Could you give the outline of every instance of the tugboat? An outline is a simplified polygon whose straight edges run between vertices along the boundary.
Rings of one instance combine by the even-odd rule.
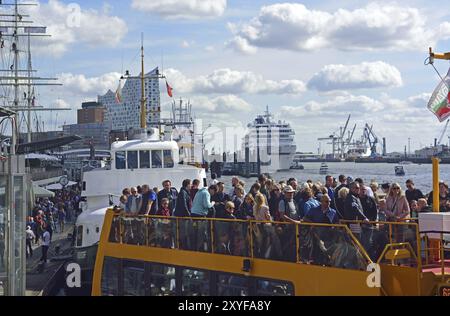
[[[396,176],[404,176],[405,174],[405,172],[403,166],[399,165],[397,166],[395,166],[395,172]]]
[[[328,165],[326,163],[322,163],[320,167],[319,173],[322,174],[327,174],[328,172]]]

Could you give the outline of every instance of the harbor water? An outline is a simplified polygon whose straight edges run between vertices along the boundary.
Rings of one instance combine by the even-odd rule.
[[[359,177],[363,179],[367,185],[374,180],[379,184],[398,182],[404,191],[406,189],[405,184],[406,180],[411,179],[415,182],[416,188],[420,189],[425,194],[429,193],[432,189],[432,164],[417,164],[403,165],[405,172],[405,176],[396,176],[394,170],[395,164],[383,163],[375,163],[331,162],[326,164],[328,165],[328,174],[333,176],[337,179],[340,174],[344,174],[346,176],[350,176],[354,179]],[[301,183],[310,180],[325,183],[325,176],[319,173],[321,163],[311,163],[302,163],[304,170],[291,170],[278,172],[271,175],[276,181],[286,180],[290,178],[296,178]],[[440,181],[450,182],[450,165],[443,163],[440,167]],[[225,183],[228,188],[230,185],[232,176],[222,176],[220,180]],[[247,191],[251,184],[256,181],[256,178],[243,179],[246,184]]]

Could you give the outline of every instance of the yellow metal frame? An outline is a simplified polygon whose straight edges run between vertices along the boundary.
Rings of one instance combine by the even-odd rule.
[[[381,289],[367,287],[366,281],[371,272],[320,266],[300,263],[277,261],[264,259],[230,256],[211,253],[196,252],[174,249],[168,249],[120,244],[109,242],[112,221],[116,215],[109,209],[106,214],[100,239],[94,271],[92,295],[101,295],[101,277],[104,257],[126,258],[176,266],[184,266],[204,270],[219,271],[227,273],[246,275],[268,279],[284,280],[293,283],[296,295],[367,295],[374,296],[382,294]],[[370,258],[346,225],[340,225],[304,223],[299,225],[321,227],[336,227],[345,230],[360,249],[369,264]],[[251,259],[251,273],[242,273],[244,259]],[[208,219],[210,223],[215,221],[228,222],[240,222],[236,220]],[[268,223],[257,221],[239,221],[247,223],[251,222],[249,228],[256,223]],[[253,251],[253,235],[250,230],[250,239],[251,251]],[[276,224],[297,225],[296,233],[298,233],[298,225],[294,224],[278,222],[270,222]],[[143,217],[168,219],[164,217],[152,216]],[[191,220],[206,220],[203,218],[194,218]],[[298,237],[296,246],[299,247]],[[297,251],[297,260],[299,259]]]

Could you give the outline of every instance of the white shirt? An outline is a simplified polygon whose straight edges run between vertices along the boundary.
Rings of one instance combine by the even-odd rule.
[[[42,245],[45,246],[49,246],[50,244],[50,233],[47,231],[45,231],[43,235],[43,241]]]
[[[216,185],[220,182],[216,179],[212,179],[214,180],[211,180],[209,186],[214,185]]]
[[[26,236],[27,240],[32,240],[36,237],[35,236],[34,232],[30,229],[28,230],[26,230]]]

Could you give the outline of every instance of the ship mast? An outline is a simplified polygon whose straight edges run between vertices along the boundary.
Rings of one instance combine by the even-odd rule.
[[[145,131],[147,127],[147,120],[145,90],[145,82],[144,61],[144,49],[143,38],[143,34],[142,32],[141,39],[141,119],[140,117],[141,124],[141,128]]]

